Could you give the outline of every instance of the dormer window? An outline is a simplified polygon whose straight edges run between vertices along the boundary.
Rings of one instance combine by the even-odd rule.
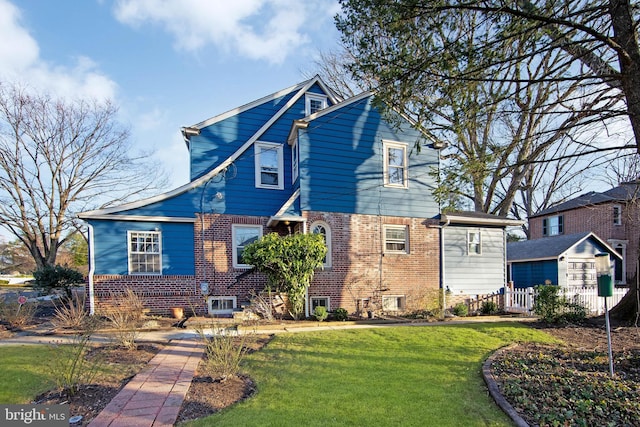
[[[327,96],[320,94],[309,93],[305,93],[305,115],[310,115],[327,107]]]

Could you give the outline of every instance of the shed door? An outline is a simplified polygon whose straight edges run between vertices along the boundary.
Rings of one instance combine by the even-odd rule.
[[[595,287],[597,284],[597,279],[594,259],[569,259],[567,271],[567,287]]]

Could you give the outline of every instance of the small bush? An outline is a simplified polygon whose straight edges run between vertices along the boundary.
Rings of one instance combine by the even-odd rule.
[[[313,315],[316,319],[317,320],[321,322],[325,320],[328,316],[328,312],[325,306],[317,306],[314,310]]]
[[[65,294],[66,298],[70,300],[72,299],[72,288],[84,282],[84,277],[80,272],[64,266],[57,265],[55,266],[46,266],[34,272],[34,288],[37,289],[46,294],[50,294],[57,290],[62,290]]]
[[[536,291],[533,310],[535,314],[539,316],[542,321],[549,323],[578,323],[584,320],[587,314],[587,309],[582,305],[576,302],[571,302],[564,296],[560,294],[561,288],[554,285],[541,285],[534,287]]]
[[[31,323],[35,315],[38,305],[36,302],[27,302],[21,305],[16,301],[9,302],[4,298],[0,298],[0,320],[4,321],[12,328],[21,328]]]
[[[205,345],[204,371],[213,379],[219,379],[223,381],[229,378],[236,376],[240,370],[240,364],[247,352],[247,348],[245,345],[251,334],[244,333],[241,335],[224,332],[230,329],[227,324],[218,324],[212,321],[210,328],[213,333],[211,337],[206,336],[204,329],[198,329],[197,331]]]
[[[86,325],[89,319],[87,311],[85,309],[85,297],[76,295],[70,300],[56,304],[56,306],[52,322],[54,326],[62,328],[77,329],[83,329]]]
[[[103,313],[105,317],[109,319],[116,330],[116,340],[119,345],[132,350],[137,347],[136,340],[138,336],[138,330],[144,317],[144,305],[142,299],[130,289],[126,289],[124,293],[113,295],[111,302],[112,307]]]
[[[348,318],[348,314],[347,310],[341,307],[335,309],[332,315],[332,318],[337,321],[346,321]]]
[[[460,317],[464,317],[468,315],[468,307],[466,304],[462,303],[457,303],[453,308],[453,314]]]
[[[497,313],[498,312],[498,308],[497,304],[493,301],[486,301],[482,303],[481,309],[481,313],[484,315],[492,315]]]
[[[78,388],[84,384],[91,384],[103,362],[98,358],[87,359],[86,354],[91,347],[90,340],[93,331],[89,330],[85,330],[82,334],[76,334],[70,344],[54,343],[49,346],[50,352],[50,356],[48,360],[49,367],[59,389],[65,391],[67,395],[72,396],[78,392]]]

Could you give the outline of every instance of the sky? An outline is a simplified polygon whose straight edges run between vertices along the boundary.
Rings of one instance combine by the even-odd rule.
[[[339,38],[333,19],[339,8],[337,0],[6,0],[0,0],[0,80],[26,84],[38,90],[55,95],[111,99],[119,108],[119,121],[130,127],[133,150],[151,152],[153,157],[169,174],[168,190],[187,183],[189,175],[188,151],[180,133],[180,127],[192,125],[304,80],[314,72],[314,61],[319,52],[336,49]]]

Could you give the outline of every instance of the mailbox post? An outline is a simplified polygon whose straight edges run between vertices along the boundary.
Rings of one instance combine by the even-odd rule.
[[[598,290],[598,296],[604,297],[605,317],[608,347],[609,366],[610,374],[613,378],[614,374],[612,351],[610,327],[607,298],[613,296],[613,284],[610,258],[608,253],[599,253],[595,255]]]

